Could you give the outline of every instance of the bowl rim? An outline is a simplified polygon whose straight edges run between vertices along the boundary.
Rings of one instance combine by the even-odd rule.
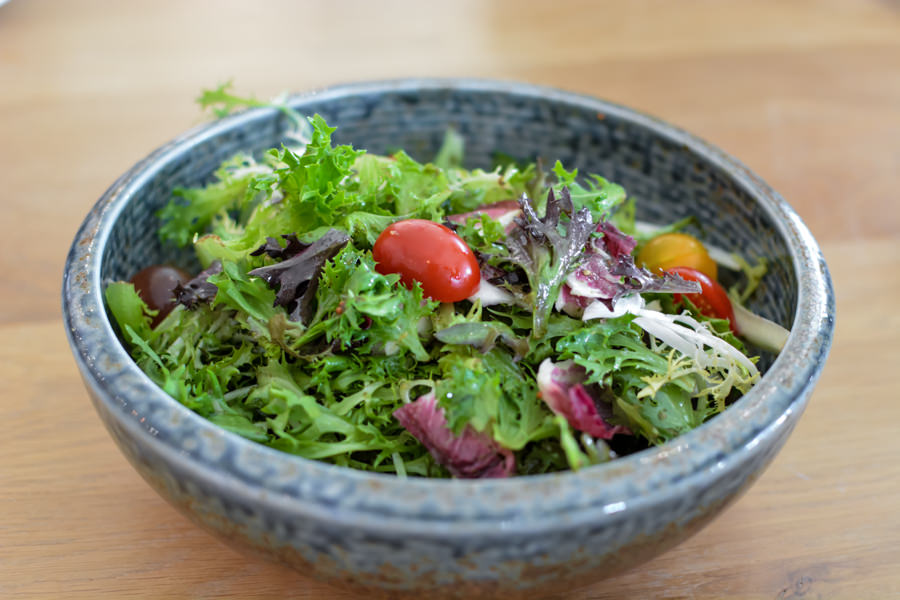
[[[584,526],[703,487],[708,480],[733,470],[770,442],[785,437],[803,411],[830,349],[834,325],[834,292],[824,257],[802,220],[780,195],[735,158],[684,130],[630,108],[582,94],[518,82],[464,78],[415,78],[342,84],[290,96],[286,103],[302,112],[304,105],[359,95],[432,91],[455,93],[497,93],[562,103],[625,120],[683,147],[725,174],[757,201],[788,248],[797,278],[797,306],[785,348],[758,383],[727,411],[694,430],[663,445],[583,470],[497,480],[442,480],[411,478],[355,470],[287,454],[252,442],[215,426],[168,396],[137,367],[116,336],[105,309],[101,268],[106,243],[120,213],[164,164],[224,132],[276,118],[276,108],[253,109],[195,127],[149,154],[116,180],[91,209],[73,241],[64,270],[62,295],[64,320],[71,349],[98,411],[102,409],[149,451],[209,485],[290,514],[366,529],[437,535],[499,535],[546,531],[562,518],[571,527]],[[127,395],[136,387],[175,424],[189,426],[212,443],[237,454],[240,460],[220,461],[178,445],[159,432],[166,427],[155,414],[153,425],[129,406]],[[245,461],[264,461],[267,475],[248,475]],[[481,512],[465,507],[470,499],[480,506],[495,504],[493,511]],[[297,478],[325,485],[287,484]],[[543,494],[539,507],[532,504],[536,493]],[[740,435],[723,435],[727,430],[740,431]]]

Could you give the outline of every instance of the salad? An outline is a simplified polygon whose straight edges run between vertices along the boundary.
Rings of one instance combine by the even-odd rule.
[[[713,418],[755,383],[760,374],[742,339],[776,352],[787,332],[741,307],[766,269],[708,247],[683,231],[688,221],[650,230],[635,221],[634,203],[621,187],[595,174],[583,177],[558,162],[549,170],[504,159],[493,171],[462,168],[462,140],[451,131],[432,163],[420,163],[401,150],[383,156],[332,143],[333,129],[318,114],[304,121],[296,144],[274,148],[260,158],[241,153],[222,164],[208,186],[177,190],[160,214],[159,236],[164,243],[192,247],[203,271],[190,274],[168,265],[150,265],[128,282],[110,282],[105,291],[109,309],[137,365],[170,396],[218,426],[275,449],[352,468],[414,476],[474,478],[535,474],[586,467],[669,440]],[[741,283],[727,293],[716,280],[723,263]]]

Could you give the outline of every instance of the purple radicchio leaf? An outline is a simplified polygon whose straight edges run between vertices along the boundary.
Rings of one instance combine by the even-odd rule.
[[[467,425],[459,435],[455,435],[449,427],[443,410],[438,404],[434,394],[430,393],[420,397],[415,401],[404,405],[393,412],[395,419],[427,448],[437,463],[445,467],[456,478],[502,478],[510,476],[515,472],[515,457],[509,449],[500,446],[486,434],[478,432]]]
[[[596,232],[601,233],[602,237],[592,238],[592,247],[601,249],[614,258],[631,255],[636,246],[636,240],[632,237],[620,231],[615,225],[608,221],[601,221],[596,228]]]
[[[208,281],[208,277],[222,272],[222,266],[220,261],[216,260],[210,264],[208,268],[202,271],[195,277],[184,284],[177,284],[173,290],[173,294],[176,301],[189,309],[194,309],[201,302],[209,303],[214,299],[218,291],[217,287]]]
[[[299,253],[279,263],[251,270],[248,274],[263,278],[272,289],[277,288],[274,306],[284,306],[289,312],[289,320],[307,323],[312,315],[312,305],[321,271],[326,261],[330,259],[349,241],[349,237],[345,232],[335,229],[331,229]]]
[[[612,425],[607,421],[612,415],[612,408],[602,401],[595,400],[583,385],[587,378],[585,369],[570,360],[554,363],[550,359],[546,359],[540,364],[537,376],[537,383],[543,400],[554,413],[563,416],[574,429],[584,432],[594,437],[608,440],[617,434],[632,434],[627,427],[620,425]]]
[[[597,225],[596,231],[602,235],[592,239],[581,263],[568,277],[557,300],[556,308],[573,316],[580,316],[586,306],[596,299],[612,310],[616,299],[629,294],[647,292],[682,293],[699,293],[699,284],[685,280],[678,275],[667,273],[657,275],[646,269],[636,266],[632,253],[636,244],[634,239],[618,230],[612,223],[604,221]]]
[[[477,218],[482,215],[486,215],[491,218],[504,224],[504,229],[508,234],[515,226],[514,217],[518,216],[521,211],[518,201],[514,200],[504,200],[479,207],[472,211],[463,213],[459,213],[447,216],[446,219],[452,223],[463,225],[468,219],[473,217]]]

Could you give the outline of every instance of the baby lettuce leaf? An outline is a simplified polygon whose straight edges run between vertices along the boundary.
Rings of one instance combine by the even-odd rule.
[[[256,268],[250,271],[250,275],[263,278],[273,288],[278,288],[275,300],[276,305],[285,307],[289,312],[289,318],[294,321],[309,322],[313,309],[312,305],[322,269],[326,261],[337,253],[349,240],[349,236],[342,231],[331,229],[313,243],[293,256],[273,265]]]
[[[177,302],[190,309],[194,308],[200,303],[210,303],[215,297],[218,290],[215,285],[209,282],[209,277],[222,272],[222,265],[220,261],[216,260],[211,263],[209,267],[187,282],[183,284],[177,283],[173,290],[173,294]]]
[[[218,168],[214,174],[214,181],[206,186],[198,188],[175,188],[173,198],[157,213],[162,222],[159,231],[160,240],[185,247],[197,236],[217,228],[231,229],[237,227],[229,214],[234,211],[249,211],[260,196],[258,179],[266,177],[270,170],[256,164],[253,158],[244,154],[237,154]]]
[[[420,285],[408,289],[399,283],[399,274],[382,275],[375,270],[375,263],[370,251],[362,252],[348,245],[324,266],[316,295],[317,307],[303,340],[312,340],[323,336],[328,344],[334,343],[338,349],[369,353],[381,353],[389,356],[401,352],[410,352],[418,361],[429,361],[430,355],[419,336],[420,322],[427,321],[438,305],[436,301],[425,298]]]
[[[546,334],[548,318],[554,306],[562,284],[581,259],[585,246],[594,230],[590,209],[585,208],[573,213],[573,204],[565,187],[558,196],[551,190],[548,196],[545,217],[539,217],[530,199],[524,195],[518,199],[523,214],[515,220],[518,226],[507,237],[508,260],[522,268],[528,277],[532,296],[530,300],[533,316],[532,339],[539,339]]]
[[[218,118],[222,118],[240,110],[251,108],[271,107],[280,110],[291,122],[293,126],[301,132],[305,130],[303,118],[294,110],[288,106],[280,99],[275,99],[271,101],[262,101],[250,96],[240,96],[230,92],[233,82],[229,81],[211,90],[203,90],[201,94],[195,101],[204,109],[209,109]]]
[[[567,171],[563,166],[561,162],[557,161],[552,170],[558,180],[554,187],[557,193],[561,193],[563,189],[567,189],[573,205],[573,210],[577,212],[585,208],[590,210],[594,222],[600,222],[608,219],[613,210],[624,202],[626,198],[625,190],[619,185],[608,181],[602,177],[591,173],[585,180],[578,179],[578,169]]]

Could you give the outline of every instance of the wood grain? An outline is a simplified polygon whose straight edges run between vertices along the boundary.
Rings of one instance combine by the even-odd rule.
[[[605,97],[677,123],[735,154],[786,196],[821,242],[834,279],[837,298],[836,337],[827,368],[795,433],[772,466],[745,496],[697,536],[637,570],[567,596],[579,600],[617,598],[900,598],[900,437],[896,434],[900,413],[894,376],[900,363],[900,207],[900,4],[894,1],[634,2],[312,2],[88,1],[12,0],[0,9],[0,197],[6,216],[0,224],[0,377],[6,384],[0,420],[0,597],[352,598],[295,573],[235,553],[195,527],[151,491],[120,455],[93,412],[69,351],[60,319],[59,292],[63,260],[79,222],[106,187],[125,169],[160,144],[201,120],[192,100],[200,89],[233,78],[239,89],[262,97],[350,80],[420,75],[490,77],[523,80]]]

